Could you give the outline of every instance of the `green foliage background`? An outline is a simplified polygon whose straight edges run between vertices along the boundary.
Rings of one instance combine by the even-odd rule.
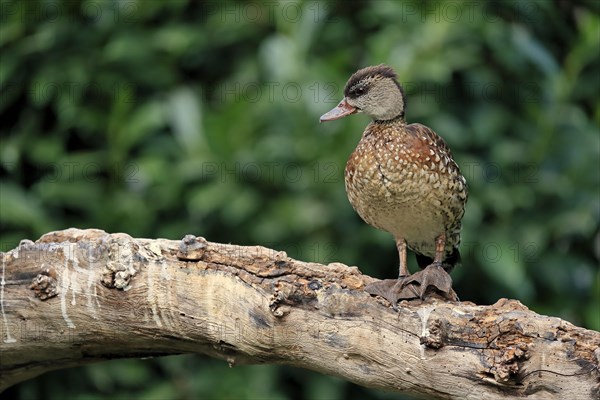
[[[463,231],[463,265],[452,274],[461,299],[490,305],[502,297],[516,298],[537,312],[558,316],[595,330],[600,330],[600,203],[600,19],[598,2],[506,1],[489,3],[484,1],[267,2],[121,1],[2,1],[0,34],[1,136],[0,214],[2,251],[14,248],[20,240],[67,227],[96,228],[138,236],[178,239],[191,232],[214,241],[270,246],[298,259],[358,265],[364,273],[388,278],[396,274],[397,256],[391,237],[364,224],[349,206],[343,187],[343,167],[369,119],[357,115],[320,126],[317,118],[340,100],[345,81],[357,68],[385,62],[395,68],[408,93],[407,120],[427,124],[448,141],[471,187]],[[48,374],[10,389],[13,398],[265,398],[282,399],[395,398],[399,396],[364,389],[335,378],[281,366],[228,367],[222,362],[195,356],[180,356],[148,361],[124,360]]]

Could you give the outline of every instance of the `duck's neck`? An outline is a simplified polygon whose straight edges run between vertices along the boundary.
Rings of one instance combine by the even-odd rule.
[[[397,116],[399,117],[387,120],[372,120],[363,133],[362,137],[363,139],[367,137],[372,135],[379,136],[382,134],[390,134],[390,132],[400,132],[404,131],[404,127],[406,124],[404,117]]]
[[[401,114],[391,119],[383,120],[373,120],[372,123],[377,124],[386,124],[384,125],[390,124],[394,124],[405,125],[406,123],[404,114]]]

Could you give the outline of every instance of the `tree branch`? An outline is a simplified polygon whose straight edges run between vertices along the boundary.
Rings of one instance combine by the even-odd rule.
[[[361,274],[357,268],[335,263],[324,265],[293,260],[284,253],[258,246],[248,247],[220,244],[189,236],[182,241],[134,239],[125,234],[108,234],[102,231],[70,229],[46,234],[35,243],[24,239],[16,249],[3,253],[0,280],[1,343],[0,362],[0,390],[48,371],[107,359],[189,353],[199,353],[223,359],[233,365],[248,363],[272,363],[292,365],[342,377],[360,385],[419,396],[447,399],[490,399],[512,397],[555,399],[598,399],[600,395],[600,333],[575,326],[560,319],[534,314],[517,301],[502,299],[492,306],[445,302],[439,299],[403,301],[396,312],[384,300],[370,296],[361,289],[375,279]]]

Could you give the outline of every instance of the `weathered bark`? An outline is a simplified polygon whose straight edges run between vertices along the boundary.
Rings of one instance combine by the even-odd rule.
[[[297,366],[336,375],[364,386],[435,398],[485,399],[515,397],[554,399],[598,399],[600,395],[600,333],[575,326],[560,319],[538,315],[515,300],[502,299],[492,306],[445,302],[438,299],[403,301],[396,312],[384,300],[370,296],[361,289],[374,279],[361,274],[356,268],[337,263],[323,265],[292,260],[284,253],[257,246],[246,247],[213,243],[192,236],[183,241],[134,239],[125,234],[108,234],[100,230],[67,230],[46,234],[36,242],[24,241],[16,249],[2,254],[0,297],[1,326],[0,389],[54,369],[109,359],[197,352],[224,359],[232,365],[244,363],[277,363]]]

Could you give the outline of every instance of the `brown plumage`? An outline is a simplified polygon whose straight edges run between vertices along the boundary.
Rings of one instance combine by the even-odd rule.
[[[321,117],[321,121],[334,120],[356,112],[364,112],[374,119],[366,128],[356,148],[349,158],[345,171],[345,185],[350,202],[362,219],[372,226],[391,233],[395,238],[400,256],[400,283],[395,283],[394,294],[384,296],[394,303],[404,296],[400,293],[405,286],[411,282],[419,286],[417,294],[422,297],[430,284],[447,293],[451,289],[444,284],[436,284],[441,278],[424,275],[408,277],[406,257],[406,247],[414,251],[421,269],[431,264],[439,271],[442,267],[449,271],[459,260],[458,246],[460,239],[461,222],[467,198],[467,185],[445,141],[428,127],[420,124],[405,124],[405,95],[393,70],[385,65],[363,68],[353,74],[346,85],[343,99],[338,106]],[[383,294],[380,288],[375,290],[376,294]]]

